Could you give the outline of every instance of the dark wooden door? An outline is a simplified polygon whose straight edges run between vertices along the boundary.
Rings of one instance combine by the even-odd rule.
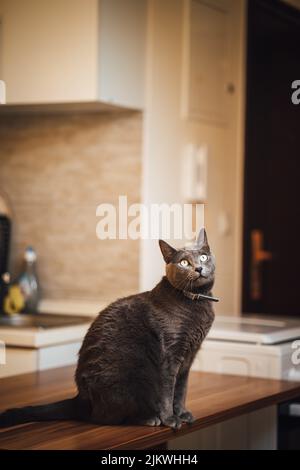
[[[245,173],[244,212],[243,312],[269,314],[300,317],[300,125],[300,106],[292,103],[292,82],[300,79],[300,12],[278,1],[250,0],[248,17],[247,91],[246,104],[246,150]]]

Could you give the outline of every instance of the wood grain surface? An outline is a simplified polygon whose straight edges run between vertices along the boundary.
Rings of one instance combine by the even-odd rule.
[[[60,422],[32,423],[7,429],[0,430],[0,449],[64,449],[85,450],[92,449],[96,450],[105,449],[143,449],[158,446],[173,438],[180,436],[239,415],[282,402],[300,396],[300,383],[275,380],[197,372],[191,372],[188,394],[188,406],[197,419],[193,425],[183,425],[181,429],[175,432],[165,427],[154,428],[142,426],[100,426],[68,421]],[[66,367],[45,371],[21,375],[0,380],[0,404],[1,410],[12,407],[50,402],[72,396],[75,392],[73,377],[74,373],[74,367]]]

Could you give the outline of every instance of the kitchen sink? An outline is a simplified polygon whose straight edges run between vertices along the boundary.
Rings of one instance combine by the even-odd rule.
[[[62,315],[54,314],[20,314],[8,315],[0,314],[0,328],[24,328],[47,329],[56,328],[70,326],[74,326],[88,323],[92,322],[93,318],[85,316]]]

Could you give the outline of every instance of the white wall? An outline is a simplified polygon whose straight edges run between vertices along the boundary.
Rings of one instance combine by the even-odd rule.
[[[207,144],[209,150],[208,195],[205,211],[205,220],[210,242],[217,259],[217,269],[215,294],[221,298],[217,311],[230,314],[238,313],[240,309],[241,259],[241,231],[243,136],[243,125],[244,117],[243,108],[244,66],[245,4],[244,0],[232,2],[234,49],[232,71],[236,91],[232,98],[230,119],[228,127],[212,125],[199,121],[184,120],[181,116],[181,98],[183,55],[184,0],[148,0],[147,65],[146,107],[144,131],[143,201],[148,204],[152,202],[184,202],[180,194],[180,176],[182,152],[184,145],[190,142],[202,142]],[[141,289],[150,289],[163,273],[163,264],[156,241],[143,241],[141,248]],[[221,236],[218,230],[218,218],[224,211],[228,213],[231,223],[230,233],[226,236]]]

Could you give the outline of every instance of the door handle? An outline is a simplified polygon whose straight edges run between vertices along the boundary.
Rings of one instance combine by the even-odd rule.
[[[251,263],[250,286],[250,295],[252,300],[260,300],[262,297],[262,264],[267,261],[270,261],[273,257],[272,253],[264,249],[264,238],[263,233],[260,229],[255,229],[251,231]]]

